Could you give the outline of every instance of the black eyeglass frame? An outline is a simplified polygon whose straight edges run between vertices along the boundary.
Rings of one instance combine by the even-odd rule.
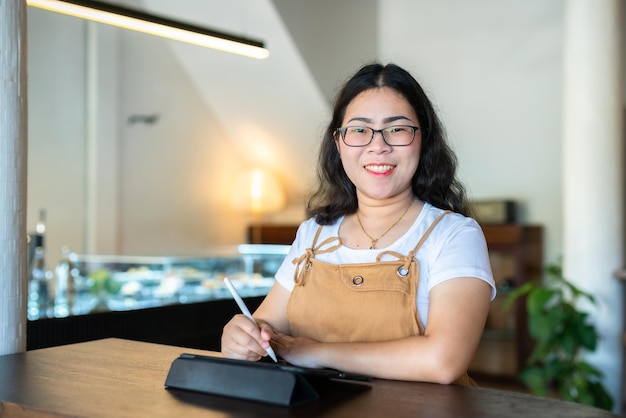
[[[387,145],[394,147],[398,147],[407,146],[411,145],[414,141],[416,132],[422,129],[418,126],[404,125],[395,125],[376,130],[370,127],[360,126],[348,126],[340,127],[335,130],[335,133],[339,133],[345,145],[351,147],[361,147],[368,146],[373,140],[376,133],[380,133],[383,140]],[[390,144],[387,140],[384,133],[386,129],[387,130],[394,127],[411,128],[413,131],[413,135],[411,141],[407,144],[400,145]],[[351,145],[345,142],[345,138],[346,132],[348,128],[359,128],[368,129],[372,130],[372,135],[370,139],[367,143],[360,145]]]

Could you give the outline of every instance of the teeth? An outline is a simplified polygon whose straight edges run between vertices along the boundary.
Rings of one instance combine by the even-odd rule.
[[[379,173],[383,173],[391,170],[396,166],[390,165],[369,165],[364,167],[368,170]]]

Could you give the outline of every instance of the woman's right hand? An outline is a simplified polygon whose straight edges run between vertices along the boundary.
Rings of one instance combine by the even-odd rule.
[[[253,361],[257,361],[262,357],[267,356],[266,348],[270,347],[270,340],[274,330],[267,324],[260,321],[258,326],[253,321],[241,314],[237,314],[224,327],[221,340],[221,351],[224,357],[238,359]]]

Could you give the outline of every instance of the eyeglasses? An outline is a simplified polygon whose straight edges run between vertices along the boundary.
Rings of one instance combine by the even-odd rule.
[[[355,147],[361,147],[369,145],[372,141],[376,133],[381,133],[383,139],[386,144],[390,146],[409,146],[414,140],[416,131],[420,129],[418,126],[396,125],[377,130],[368,127],[356,126],[349,126],[337,128],[335,132],[340,134],[344,143],[348,146]]]

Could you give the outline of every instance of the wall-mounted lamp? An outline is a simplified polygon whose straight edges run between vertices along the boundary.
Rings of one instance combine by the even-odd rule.
[[[281,209],[285,204],[285,197],[283,189],[278,180],[272,173],[266,170],[257,168],[252,170],[246,171],[239,175],[234,183],[231,195],[231,204],[234,209],[247,212],[252,214],[254,218],[252,228],[252,243],[261,243],[261,234],[262,218],[263,214],[274,212]]]
[[[82,18],[162,37],[259,59],[267,58],[270,54],[262,42],[216,31],[154,15],[135,10],[93,0],[27,0],[27,5]]]

